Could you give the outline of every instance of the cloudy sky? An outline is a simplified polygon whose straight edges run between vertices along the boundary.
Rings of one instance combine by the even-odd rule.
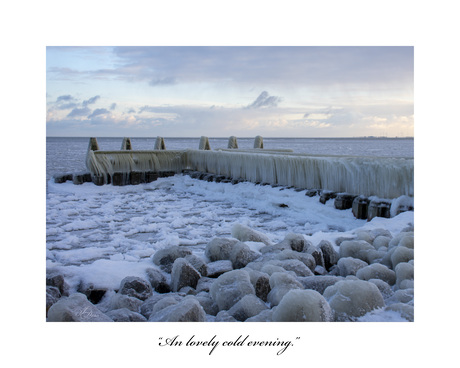
[[[47,136],[64,136],[197,137],[203,135],[211,137],[227,137],[231,135],[246,137],[261,135],[265,137],[303,137],[414,136],[414,47],[180,47],[94,47],[46,47],[46,70]]]

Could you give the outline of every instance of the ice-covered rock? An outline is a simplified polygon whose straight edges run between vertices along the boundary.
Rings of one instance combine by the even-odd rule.
[[[395,268],[396,280],[396,286],[397,288],[401,288],[401,283],[405,280],[413,280],[414,278],[414,266],[411,264],[406,262],[402,262],[397,264]]]
[[[393,311],[399,313],[402,317],[406,319],[410,322],[414,322],[414,306],[402,303],[396,303],[390,305],[385,308],[385,311]]]
[[[267,274],[271,276],[273,273],[280,272],[285,272],[286,270],[282,267],[278,265],[273,264],[269,262],[265,262],[267,263],[263,263],[261,269],[260,267],[260,271]]]
[[[67,297],[63,297],[49,308],[48,313],[48,317],[47,321],[52,322],[112,322],[112,319],[100,311],[97,307],[90,303],[85,295],[80,293],[74,293]]]
[[[394,285],[396,281],[396,275],[394,271],[383,265],[378,263],[375,263],[368,266],[363,267],[356,272],[356,275],[359,279],[367,281],[371,279],[380,279],[386,282],[390,285]]]
[[[277,253],[284,250],[292,250],[290,242],[288,240],[284,240],[280,242],[275,244],[269,245],[263,247],[259,250],[262,254],[273,253]]]
[[[179,303],[168,306],[155,313],[152,313],[149,318],[149,322],[206,322],[206,314],[203,308],[195,296],[190,295],[183,298]]]
[[[272,319],[273,309],[265,309],[255,316],[249,318],[244,322],[272,322]]]
[[[146,270],[146,272],[147,278],[151,285],[153,290],[154,290],[159,293],[167,293],[171,291],[170,286],[162,272],[158,270],[153,268],[150,268]]]
[[[319,293],[313,290],[290,290],[282,299],[278,305],[274,310],[272,316],[272,320],[276,322],[328,322],[333,320],[333,314],[331,308],[325,298]]]
[[[295,251],[287,249],[276,254],[273,258],[280,260],[287,260],[291,259],[300,261],[306,265],[313,272],[317,264],[313,255],[309,253],[302,253]]]
[[[230,260],[230,255],[234,245],[239,242],[237,239],[227,238],[213,238],[207,245],[205,249],[205,254],[208,259],[212,262],[222,260]]]
[[[357,271],[362,268],[363,268],[369,265],[364,261],[363,260],[351,257],[347,257],[343,258],[340,258],[337,264],[339,275],[345,277],[349,275],[356,275]]]
[[[197,299],[207,315],[211,315],[216,316],[219,311],[217,304],[213,301],[211,297],[208,293],[203,292],[196,295],[196,299]]]
[[[47,286],[46,289],[46,316],[48,313],[48,311],[51,306],[58,301],[61,296],[61,294],[58,288],[53,286]]]
[[[221,260],[217,261],[211,262],[207,264],[207,276],[211,278],[216,278],[222,274],[227,272],[233,270],[233,266],[232,261],[228,260]]]
[[[152,258],[154,264],[158,265],[167,272],[171,272],[172,266],[174,262],[177,258],[183,258],[193,253],[187,249],[180,246],[172,246],[172,247],[161,249],[155,252]]]
[[[301,234],[288,233],[285,237],[284,239],[289,245],[292,250],[298,252],[302,252],[309,248],[312,244],[311,242],[305,239],[305,237]]]
[[[414,235],[412,234],[408,234],[404,236],[403,236],[400,241],[398,245],[399,246],[408,247],[406,248],[414,249]]]
[[[117,293],[109,297],[108,308],[108,310],[113,310],[125,308],[136,312],[138,311],[141,304],[142,304],[142,300],[128,295]]]
[[[276,272],[271,275],[269,280],[271,289],[267,297],[267,303],[268,301],[272,307],[278,305],[286,293],[293,289],[303,289],[303,285],[297,280],[297,278],[290,273],[284,272]]]
[[[322,276],[318,276],[300,277],[298,279],[305,289],[309,289],[314,290],[322,294],[323,294],[326,288],[330,286],[343,279],[344,278],[333,276],[326,275]]]
[[[125,308],[120,309],[112,310],[106,313],[109,318],[116,322],[144,322],[148,320],[144,317],[144,316],[139,313],[130,310]]]
[[[318,248],[321,249],[323,255],[324,265],[326,269],[326,270],[330,270],[332,266],[333,266],[338,263],[339,258],[339,254],[335,250],[333,246],[330,242],[326,240],[322,240],[318,245]]]
[[[391,258],[391,262],[394,270],[399,263],[404,263],[414,259],[414,250],[406,247],[404,246],[400,246],[398,245],[394,250],[392,253]]]
[[[268,237],[264,234],[260,232],[250,228],[244,225],[237,223],[233,225],[231,232],[231,236],[243,242],[247,241],[256,242],[261,242],[267,245],[271,245],[272,243]]]
[[[240,269],[230,271],[218,277],[212,285],[210,291],[211,296],[218,306],[220,310],[227,310],[229,309],[246,295],[251,294],[255,294],[255,291],[250,279],[248,272]]]
[[[250,280],[255,290],[255,295],[259,298],[265,302],[267,301],[267,296],[271,289],[269,281],[269,276],[265,273],[251,269],[246,269],[250,277]]]
[[[298,276],[312,276],[314,275],[312,271],[302,262],[297,259],[287,259],[283,260],[272,260],[268,262],[265,263],[265,265],[272,265],[281,267],[287,271],[291,271],[293,272]]]
[[[388,246],[391,240],[391,238],[387,236],[380,235],[375,238],[373,242],[373,245],[376,250],[378,250],[382,247],[384,247],[388,248]]]
[[[218,312],[215,319],[215,322],[238,322],[234,317],[229,314],[227,310],[222,310]]]
[[[170,306],[178,304],[182,299],[178,299],[172,296],[166,296],[158,301],[153,307],[151,310],[150,315],[154,315],[164,309]]]
[[[152,289],[150,284],[148,281],[139,277],[129,276],[123,279],[120,284],[119,293],[125,295],[131,296],[139,299],[143,301],[149,298],[152,294]]]
[[[391,297],[394,293],[389,284],[384,281],[380,279],[369,279],[368,281],[376,285],[381,293],[384,299],[385,300]]]
[[[362,240],[349,240],[347,241],[343,241],[340,245],[339,254],[340,258],[350,257],[360,259],[366,262],[370,263],[370,256],[376,252],[375,248],[370,244],[366,241]]]
[[[207,276],[207,265],[203,259],[193,254],[185,256],[185,260],[187,261],[199,272],[201,276]]]
[[[359,230],[355,232],[356,234],[356,239],[359,240],[363,240],[369,243],[370,244],[372,244],[375,238],[375,236],[371,231],[363,230]]]
[[[199,272],[184,258],[179,258],[174,261],[171,273],[171,287],[173,291],[178,291],[184,287],[189,286],[195,289],[197,283],[201,276]]]
[[[246,295],[236,303],[228,310],[228,314],[232,316],[239,321],[244,321],[249,318],[255,316],[264,310],[268,308],[263,301],[253,294]]]
[[[319,248],[312,245],[308,247],[305,252],[308,254],[312,255],[315,261],[315,269],[317,265],[318,266],[325,267],[325,265],[322,250]]]
[[[251,250],[246,244],[242,242],[237,242],[239,243],[234,244],[231,251],[230,255],[230,259],[232,263],[233,268],[236,269],[243,268],[249,263],[257,259],[261,255]]]
[[[182,300],[183,296],[181,296],[176,293],[170,293],[166,294],[154,294],[148,299],[141,304],[138,309],[141,314],[147,318],[151,315],[152,311],[157,303],[162,300],[166,298],[173,298],[178,302]]]
[[[386,304],[388,305],[396,303],[406,303],[413,304],[414,298],[414,290],[413,288],[409,288],[407,289],[401,289],[394,292],[392,296],[386,300]]]
[[[402,238],[406,237],[407,236],[412,236],[413,238],[414,234],[413,231],[405,231],[403,230],[395,236],[393,237],[389,243],[389,248],[395,247],[398,246]]]
[[[325,290],[323,295],[334,312],[334,319],[337,321],[342,321],[353,320],[354,318],[362,316],[373,310],[384,306],[384,301],[382,295],[376,285],[370,282],[361,280],[343,280],[329,287]]]
[[[61,295],[64,296],[69,296],[69,287],[65,280],[64,276],[60,274],[50,274],[46,276],[46,285],[48,286],[52,286],[58,288]]]

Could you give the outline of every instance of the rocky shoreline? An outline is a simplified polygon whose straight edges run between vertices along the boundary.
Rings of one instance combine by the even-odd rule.
[[[372,311],[394,312],[407,321],[414,321],[414,228],[410,226],[393,236],[387,229],[357,230],[354,236],[339,238],[334,245],[325,239],[315,246],[301,234],[288,234],[283,241],[273,245],[266,235],[242,225],[236,223],[232,229],[232,237],[213,239],[207,244],[203,258],[198,256],[185,246],[175,246],[157,251],[152,257],[152,267],[147,270],[144,278],[131,276],[123,279],[118,290],[100,289],[90,285],[81,285],[76,292],[70,292],[66,280],[66,275],[49,272],[46,282],[46,321],[121,322],[149,321],[154,322],[262,322],[311,321],[316,322],[355,321]],[[256,243],[261,245],[256,251],[251,245]]]

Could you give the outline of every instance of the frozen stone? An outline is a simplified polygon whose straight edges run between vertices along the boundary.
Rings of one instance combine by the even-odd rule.
[[[272,322],[272,319],[273,309],[265,309],[255,316],[249,318],[244,322]]]
[[[148,281],[141,278],[140,277],[128,276],[121,281],[120,286],[119,293],[137,298],[143,301],[149,298],[152,294],[152,289],[150,284]]]
[[[340,258],[337,264],[339,273],[339,275],[345,277],[349,275],[356,275],[356,272],[360,269],[365,267],[369,265],[364,261],[356,258],[350,257],[346,257],[344,258]]]
[[[221,260],[217,261],[211,262],[207,264],[207,276],[211,278],[216,278],[222,274],[227,272],[233,270],[233,266],[232,261],[228,260]]]
[[[396,303],[412,303],[413,305],[414,297],[414,289],[408,289],[402,289],[395,291],[393,295],[391,297],[386,300],[386,304],[388,305]]]
[[[125,308],[121,308],[123,309],[112,310],[106,313],[109,318],[116,322],[144,322],[148,320],[144,317],[144,316],[139,313],[131,311],[131,310]]]
[[[211,287],[210,292],[211,296],[218,306],[220,310],[227,310],[229,309],[246,295],[251,294],[255,294],[255,291],[250,279],[248,272],[241,270],[232,270],[218,277]]]
[[[222,310],[218,312],[215,319],[215,322],[238,322],[234,317],[229,314],[227,310]]]
[[[182,299],[178,299],[172,296],[168,296],[163,298],[156,303],[151,310],[150,315],[154,315],[164,309],[170,306],[178,304]]]
[[[51,306],[58,301],[61,296],[61,294],[58,288],[53,286],[47,286],[46,289],[46,315],[48,315],[48,311]]]
[[[178,302],[182,300],[183,296],[181,296],[176,293],[169,293],[167,294],[154,294],[148,299],[142,303],[138,309],[141,314],[147,318],[151,315],[153,309],[158,302],[166,298],[170,298],[171,297],[175,299]]]
[[[302,262],[296,259],[287,259],[283,260],[273,260],[266,263],[266,265],[271,265],[278,266],[283,268],[287,271],[291,271],[293,272],[298,276],[312,276],[314,275],[312,271]]]
[[[207,315],[211,315],[216,316],[219,311],[219,309],[217,305],[208,294],[209,293],[201,293],[196,295],[196,299],[197,299]]]
[[[233,269],[237,269],[245,267],[249,263],[257,259],[261,255],[253,251],[244,243],[240,242],[234,244],[230,254],[230,259],[232,262]]]
[[[207,245],[205,249],[205,254],[208,259],[212,262],[222,260],[230,260],[230,255],[233,247],[238,241],[237,239],[225,238],[213,238]]]
[[[324,275],[326,276],[319,276],[299,277],[298,279],[305,289],[311,289],[323,294],[326,288],[343,279],[339,277]]]
[[[124,308],[137,312],[139,309],[140,305],[142,305],[142,300],[138,299],[138,298],[118,293],[116,293],[110,297],[110,302],[108,308],[110,310],[114,310]]]
[[[333,320],[333,314],[331,308],[325,298],[319,293],[313,290],[290,290],[283,298],[273,312],[272,319],[275,322],[328,322]]]
[[[384,281],[380,279],[369,279],[368,281],[376,285],[381,293],[384,299],[390,298],[394,293],[391,288],[389,284]]]
[[[182,288],[188,286],[195,288],[199,279],[201,276],[199,272],[184,258],[179,258],[174,261],[171,273],[171,287],[173,291],[178,291]]]
[[[255,295],[259,298],[265,302],[267,301],[267,296],[271,289],[269,282],[269,276],[265,273],[250,269],[246,269],[250,277],[250,280],[255,290]]]
[[[370,244],[372,244],[375,237],[372,233],[371,231],[363,230],[359,230],[357,231],[356,232],[356,240],[363,240],[369,243]]]
[[[397,288],[400,288],[400,285],[403,280],[413,280],[414,278],[414,266],[410,264],[405,262],[400,262],[395,268],[396,280],[396,284]]]
[[[404,279],[406,280],[402,280],[399,284],[399,288],[402,289],[413,289],[414,287],[414,280],[408,279]]]
[[[228,314],[232,316],[239,321],[243,321],[258,314],[264,310],[268,309],[264,302],[255,295],[253,294],[246,295],[236,303],[228,310]]]
[[[411,305],[406,304],[402,303],[396,303],[390,305],[385,308],[385,311],[393,311],[399,313],[402,317],[406,319],[410,322],[414,322],[414,307]]]
[[[167,293],[171,291],[168,283],[165,277],[162,273],[162,272],[158,270],[153,268],[150,268],[146,270],[146,272],[147,278],[151,285],[153,289],[154,290],[159,293]]]
[[[47,321],[52,322],[112,322],[112,319],[100,311],[97,307],[90,303],[84,294],[78,293],[74,293],[67,297],[63,297],[49,308],[48,313],[48,317]]]
[[[182,299],[179,303],[171,305],[162,309],[156,313],[152,313],[149,318],[149,322],[206,322],[206,314],[203,308],[195,296],[191,296],[189,295]]]
[[[356,272],[356,275],[359,279],[367,281],[371,279],[380,279],[386,282],[390,285],[394,285],[396,281],[396,275],[394,271],[383,265],[378,263],[375,263],[368,266],[363,267]]]
[[[310,241],[306,240],[304,236],[301,234],[288,233],[285,237],[284,240],[288,243],[290,248],[294,251],[298,252],[302,252],[312,245]]]
[[[288,273],[284,272],[276,272],[271,275],[269,280],[271,289],[267,297],[267,302],[269,302],[271,306],[277,306],[286,293],[293,289],[303,289],[303,286],[295,277]]]
[[[314,270],[316,266],[316,262],[315,259],[313,255],[309,253],[302,253],[295,251],[287,249],[278,253],[273,257],[276,259],[280,260],[284,260],[293,259],[298,260],[305,264],[311,271],[315,271]]]
[[[397,246],[392,253],[391,258],[391,262],[394,270],[399,263],[404,263],[414,259],[414,250],[403,246]]]
[[[382,295],[376,285],[367,281],[359,280],[343,280],[327,288],[323,294],[325,298],[334,312],[334,319],[337,321],[343,321],[352,320],[357,317],[360,317],[373,310],[384,306],[384,301]]]
[[[403,236],[400,241],[398,245],[412,249],[414,249],[414,235],[412,234],[408,234],[404,236]]]
[[[412,231],[401,231],[401,232],[392,238],[389,244],[389,248],[395,247],[399,245],[399,243],[403,237],[410,236],[414,236],[414,232]]]
[[[374,239],[373,244],[374,248],[378,250],[379,249],[382,247],[384,247],[388,248],[389,243],[391,240],[391,238],[390,237],[381,235],[382,236],[378,236]]]
[[[259,250],[262,254],[271,253],[277,253],[284,250],[292,250],[290,243],[288,240],[283,240],[281,242],[263,247]]]
[[[325,266],[322,250],[319,248],[312,245],[305,250],[306,254],[310,254],[314,258],[315,262],[315,266],[312,271],[313,271],[316,266],[326,267]]]
[[[258,231],[252,229],[244,225],[237,223],[233,225],[231,232],[232,236],[233,237],[243,242],[247,241],[256,242],[261,242],[267,245],[271,245],[272,243],[266,235]]]
[[[339,260],[339,256],[338,252],[336,252],[333,246],[329,241],[323,240],[318,244],[318,248],[321,249],[323,256],[324,263],[324,267],[328,270],[330,270],[333,265],[337,264],[338,260]]]
[[[191,251],[185,248],[178,246],[172,246],[172,247],[161,249],[155,252],[152,259],[154,264],[158,265],[167,272],[171,272],[172,266],[174,262],[177,258],[183,258],[193,253]]]
[[[376,251],[374,247],[366,241],[362,240],[353,240],[349,241],[343,241],[340,245],[339,254],[340,258],[349,257],[357,258],[369,263],[370,255],[374,254]]]
[[[49,286],[53,286],[58,288],[62,296],[69,296],[69,287],[67,283],[66,283],[63,275],[59,274],[51,274],[46,276],[46,285]]]
[[[207,265],[203,259],[193,254],[185,256],[187,257],[184,258],[199,272],[201,276],[207,276]]]
[[[262,267],[261,266],[260,271],[269,275],[270,276],[275,273],[280,272],[286,272],[286,270],[282,267],[281,266],[272,264],[267,262],[268,263],[264,263]]]

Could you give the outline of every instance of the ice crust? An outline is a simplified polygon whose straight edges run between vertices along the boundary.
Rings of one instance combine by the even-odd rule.
[[[317,197],[310,198],[295,190],[243,183],[237,185],[199,181],[186,176],[177,175],[169,178],[160,178],[154,183],[121,187],[107,186],[99,187],[87,182],[78,186],[69,183],[57,184],[48,182],[47,207],[47,271],[64,275],[70,294],[78,292],[83,284],[116,292],[125,277],[137,277],[148,280],[148,272],[165,277],[165,283],[171,283],[170,274],[175,260],[192,255],[206,262],[225,260],[225,272],[221,277],[240,271],[238,279],[246,286],[229,302],[226,294],[229,290],[224,288],[219,292],[220,277],[210,284],[212,299],[201,297],[207,311],[212,310],[212,302],[221,310],[227,311],[247,295],[262,298],[263,290],[257,295],[257,280],[271,280],[273,294],[266,300],[268,306],[279,305],[290,290],[303,290],[304,285],[277,279],[276,273],[308,278],[317,267],[312,253],[315,247],[325,254],[326,248],[334,259],[341,252],[337,239],[350,239],[361,244],[351,250],[353,256],[365,259],[363,266],[342,276],[353,275],[374,260],[380,249],[389,249],[386,266],[392,268],[401,265],[397,287],[406,290],[413,286],[413,260],[413,233],[397,234],[413,222],[413,212],[404,212],[393,218],[374,218],[371,222],[355,219],[350,210],[337,211],[331,203],[320,204]],[[138,314],[140,306],[129,298],[116,293],[111,300],[110,310],[125,308]],[[186,318],[202,320],[203,315],[196,303],[196,298],[173,310],[184,311]],[[393,318],[398,313],[411,316],[407,307],[394,308],[368,314],[369,320]],[[223,255],[206,249],[211,240],[226,237],[231,245]],[[137,315],[121,311],[110,315],[120,320],[137,319]],[[249,316],[254,312],[241,312],[244,317],[254,321],[270,318],[272,311],[259,316]],[[372,279],[386,279],[378,271],[361,275],[372,284]],[[259,238],[249,237],[237,247],[238,239],[243,234],[259,234]],[[250,310],[250,301],[257,300],[250,296],[240,303],[245,306],[242,310]],[[272,261],[257,265],[258,259],[253,260],[254,256],[269,257]],[[166,313],[158,320],[173,320],[172,316]],[[230,263],[235,268],[245,269],[229,271]],[[196,287],[203,285],[203,274]],[[357,320],[366,320],[366,315],[361,315]],[[248,267],[255,272],[251,276]],[[279,207],[282,202],[288,207]],[[266,276],[255,276],[256,272]]]

